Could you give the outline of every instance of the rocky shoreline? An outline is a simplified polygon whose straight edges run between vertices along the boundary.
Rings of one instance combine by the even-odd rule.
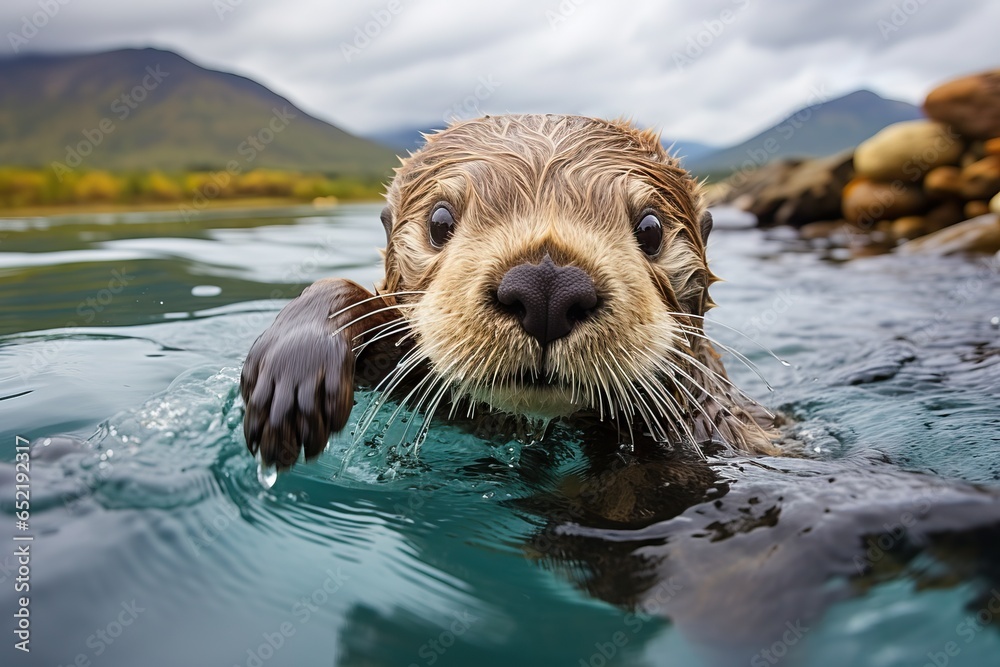
[[[708,186],[710,204],[734,206],[754,214],[762,227],[785,225],[797,228],[801,236],[817,246],[848,248],[854,257],[892,251],[917,254],[1000,253],[1000,69],[951,80],[929,92],[922,107],[928,119],[897,123],[889,126],[848,152],[822,158],[774,161],[752,171],[739,171],[722,182]]]

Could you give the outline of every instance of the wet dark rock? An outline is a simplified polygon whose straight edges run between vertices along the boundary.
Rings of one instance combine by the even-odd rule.
[[[1000,251],[1000,216],[993,214],[986,214],[941,230],[899,246],[898,252],[905,254],[920,254],[947,255],[963,253],[994,253]]]

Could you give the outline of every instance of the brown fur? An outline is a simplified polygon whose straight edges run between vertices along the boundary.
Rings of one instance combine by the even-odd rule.
[[[662,149],[657,135],[624,122],[555,115],[494,116],[463,122],[428,137],[426,146],[402,162],[387,194],[393,224],[385,252],[385,278],[378,292],[409,306],[400,310],[412,330],[417,352],[427,358],[431,373],[459,399],[467,398],[507,412],[550,417],[588,410],[630,423],[642,421],[656,435],[722,441],[727,447],[754,453],[776,453],[765,415],[724,381],[725,373],[717,353],[704,338],[700,316],[713,306],[707,288],[717,279],[708,268],[700,223],[704,208],[699,184]],[[538,263],[547,252],[557,264],[577,266],[592,275],[601,301],[598,315],[579,324],[572,334],[552,343],[544,356],[540,345],[491,302],[490,294],[508,269],[523,262]],[[663,248],[655,258],[646,257],[632,235],[637,216],[648,207],[658,212],[664,228]],[[427,217],[439,201],[449,202],[457,213],[455,234],[440,251],[429,244]],[[549,379],[550,386],[519,383],[511,379],[528,372]],[[676,373],[664,367],[667,360],[681,368]],[[677,412],[663,407],[671,397]],[[419,295],[393,294],[413,290],[425,291]]]

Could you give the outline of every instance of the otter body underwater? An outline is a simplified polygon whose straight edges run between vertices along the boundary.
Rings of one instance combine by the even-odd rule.
[[[397,170],[382,217],[387,236],[384,279],[373,294],[349,280],[321,279],[288,304],[250,349],[241,378],[247,446],[266,464],[288,469],[302,456],[314,458],[349,420],[355,385],[365,384],[425,415],[414,442],[437,414],[467,424],[490,412],[580,425],[590,469],[572,494],[558,484],[521,503],[548,523],[525,547],[541,559],[588,564],[581,588],[616,605],[636,607],[662,582],[682,575],[688,586],[661,610],[678,623],[752,643],[781,632],[786,620],[814,617],[840,593],[862,590],[861,583],[901,574],[919,554],[928,553],[962,578],[993,585],[1000,579],[1000,493],[905,471],[875,460],[828,461],[782,458],[777,420],[733,386],[703,325],[714,277],[706,261],[706,241],[712,226],[696,181],[662,149],[657,135],[620,123],[566,115],[492,116],[459,123],[433,136]],[[871,559],[870,546],[891,532],[890,557]]]

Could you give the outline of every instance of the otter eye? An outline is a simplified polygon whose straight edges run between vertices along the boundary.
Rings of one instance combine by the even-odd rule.
[[[635,237],[644,253],[650,256],[656,255],[659,251],[661,246],[663,234],[661,222],[655,214],[647,212],[641,218],[634,230]]]
[[[442,248],[452,235],[455,227],[455,219],[450,207],[443,203],[438,203],[431,214],[428,226],[431,244],[436,248]]]

